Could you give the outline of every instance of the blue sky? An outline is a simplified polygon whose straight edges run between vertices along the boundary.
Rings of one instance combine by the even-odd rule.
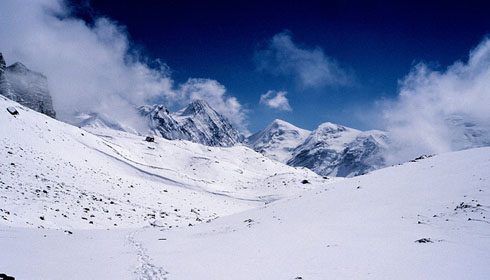
[[[458,60],[467,60],[468,53],[490,32],[490,5],[482,1],[465,1],[457,4],[444,1],[393,3],[374,1],[367,3],[352,1],[282,1],[265,3],[248,1],[92,1],[75,1],[76,14],[88,21],[101,16],[109,17],[125,27],[133,48],[152,59],[159,59],[169,66],[175,83],[185,83],[188,78],[210,78],[226,87],[226,94],[235,97],[247,111],[248,128],[252,133],[262,128],[275,118],[283,119],[303,128],[313,129],[320,123],[328,121],[362,129],[380,128],[367,115],[371,114],[376,101],[395,98],[398,93],[398,81],[404,78],[417,62],[424,62],[436,69],[443,69]],[[282,102],[266,102],[278,94],[283,97]],[[284,105],[284,97],[288,100],[289,107]]]

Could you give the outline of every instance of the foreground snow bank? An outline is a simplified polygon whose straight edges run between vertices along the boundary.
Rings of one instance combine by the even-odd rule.
[[[191,229],[162,232],[146,231],[137,235],[157,264],[166,268],[170,279],[488,279],[490,275],[490,176],[490,147],[441,155],[377,171],[367,175],[345,180],[291,199],[277,202],[264,208],[250,211],[217,220],[211,224],[204,224]]]

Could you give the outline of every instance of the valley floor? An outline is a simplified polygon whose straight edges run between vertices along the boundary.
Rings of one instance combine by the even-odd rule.
[[[0,233],[1,269],[21,279],[326,279],[487,279],[490,275],[490,220],[488,215],[490,208],[490,147],[442,155],[373,172],[367,175],[348,179],[309,191],[301,195],[272,203],[260,208],[217,219],[211,222],[180,229],[162,230],[152,227],[118,230],[75,230],[72,235],[59,230],[17,228],[2,226]]]

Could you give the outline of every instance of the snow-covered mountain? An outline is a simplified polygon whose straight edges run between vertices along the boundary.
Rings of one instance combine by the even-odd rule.
[[[268,157],[284,163],[291,159],[294,149],[306,140],[311,131],[299,128],[289,123],[282,120],[276,119],[263,130],[256,133],[250,136],[246,139],[246,144],[253,149],[263,154]]]
[[[185,108],[172,114],[164,105],[147,105],[139,107],[139,112],[147,118],[151,132],[167,139],[182,139],[210,146],[232,146],[240,142],[240,134],[231,124],[227,119],[217,112],[206,102],[202,100],[194,100]]]
[[[0,156],[0,224],[25,227],[62,228],[68,230],[74,228],[96,229],[101,228],[136,227],[153,225],[164,228],[183,226],[252,208],[311,188],[326,181],[306,168],[293,168],[267,158],[244,146],[237,146],[224,148],[207,146],[182,140],[170,141],[157,136],[154,143],[144,142],[145,137],[105,127],[98,127],[95,135],[85,130],[63,123],[27,108],[0,95]],[[8,107],[15,107],[19,113],[14,116],[7,111]],[[310,184],[301,183],[306,179]]]
[[[295,149],[293,156],[286,164],[293,166],[302,166],[310,169],[321,175],[327,175],[345,177],[350,177],[362,174],[385,166],[384,163],[383,153],[387,145],[388,138],[385,132],[377,131],[367,131],[363,132],[358,130],[326,122],[322,124],[315,130],[310,135],[304,142]]]
[[[76,125],[97,133],[98,128],[107,128],[119,130],[136,134],[144,134],[155,135],[170,140],[185,140],[209,146],[222,147],[228,147],[242,142],[242,137],[239,133],[226,118],[217,112],[206,102],[202,100],[194,100],[186,107],[176,112],[170,112],[166,106],[161,104],[145,105],[136,108],[136,112],[141,118],[130,119],[125,122],[121,120],[112,118],[106,114],[96,113],[80,113],[76,116],[77,120]]]
[[[133,125],[124,123],[120,120],[116,120],[112,117],[106,114],[102,113],[95,113],[81,113],[75,114],[74,121],[75,125],[93,133],[97,134],[98,131],[109,129],[122,131],[130,133],[137,135],[141,135],[140,134],[139,130],[133,127]]]
[[[328,176],[350,177],[362,174],[385,166],[385,161],[383,155],[387,146],[388,138],[386,133],[381,131],[361,131],[327,122],[322,124],[312,132],[294,126],[284,121],[276,120],[263,130],[249,137],[246,144],[255,150],[271,158],[293,166],[306,167],[321,175]]]
[[[17,62],[7,67],[2,54],[0,52],[0,94],[5,96],[12,100],[16,101],[32,109],[54,118],[56,117],[56,113],[53,107],[52,100],[49,92],[47,79],[43,74],[29,70],[26,66],[19,62]]]
[[[486,279],[489,274],[490,242],[488,236],[490,201],[490,147],[439,155],[372,172],[355,178],[325,180],[307,169],[289,167],[242,146],[212,147],[181,140],[170,141],[156,136],[155,143],[144,142],[143,137],[101,126],[97,135],[45,116],[0,96],[0,147],[0,245],[2,272],[20,279],[327,279]],[[333,141],[330,148],[357,150],[336,140],[349,138],[354,147],[364,147],[376,137],[343,127],[326,124],[310,138]],[[13,116],[7,109],[14,106],[19,113]]]

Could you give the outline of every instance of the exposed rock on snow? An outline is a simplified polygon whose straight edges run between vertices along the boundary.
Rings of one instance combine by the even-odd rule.
[[[19,113],[15,107],[7,107],[7,110],[10,114],[14,115],[18,115]]]

